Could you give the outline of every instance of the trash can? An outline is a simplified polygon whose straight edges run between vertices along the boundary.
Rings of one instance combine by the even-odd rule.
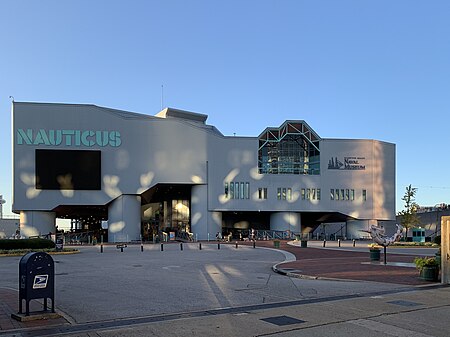
[[[279,240],[274,240],[273,242],[274,244],[274,248],[280,248],[280,241]]]
[[[301,240],[301,248],[307,248],[307,240]]]
[[[49,297],[52,301],[52,312],[55,313],[54,292],[54,262],[52,258],[49,254],[42,252],[31,252],[22,257],[19,263],[19,313],[22,314],[22,301],[26,300],[26,316],[29,316],[29,302],[33,299],[43,298],[44,310],[47,310],[47,300]]]

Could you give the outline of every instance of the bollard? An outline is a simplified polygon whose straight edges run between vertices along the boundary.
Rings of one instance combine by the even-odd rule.
[[[141,252],[143,252],[143,244],[141,244]]]
[[[353,239],[353,247],[355,247],[355,239]]]
[[[180,250],[183,251],[183,243],[180,243]]]
[[[100,252],[103,253],[103,244],[101,244],[100,248]]]
[[[256,248],[256,243],[257,242],[253,241],[253,248]]]
[[[123,252],[123,246],[120,247],[121,252]]]
[[[342,240],[338,239],[338,247],[341,247],[341,241]]]
[[[163,245],[163,243],[161,243],[161,251],[163,251],[164,250]]]
[[[202,246],[200,242],[199,245],[199,250],[202,250]]]
[[[323,243],[323,247],[327,246],[326,245],[326,240],[324,238]]]
[[[218,245],[218,250],[220,250],[220,243],[216,244]]]
[[[236,241],[235,246],[236,250],[238,247],[238,242]]]

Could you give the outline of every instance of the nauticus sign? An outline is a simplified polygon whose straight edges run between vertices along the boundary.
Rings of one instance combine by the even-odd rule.
[[[343,163],[342,161],[341,161],[336,157],[330,159],[328,165],[328,169],[337,170],[365,170],[365,165],[363,162],[365,159],[365,157],[344,157]]]
[[[119,147],[121,144],[121,136],[119,131],[100,131],[88,130],[84,131],[80,130],[50,130],[40,129],[36,130],[30,129],[17,129],[16,140],[18,145],[40,145],[57,146],[61,145],[65,146],[82,147],[82,146],[91,147],[96,145],[102,147],[108,146],[115,147]]]

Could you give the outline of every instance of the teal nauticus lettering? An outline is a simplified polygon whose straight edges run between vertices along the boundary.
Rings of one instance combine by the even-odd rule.
[[[94,131],[85,131],[82,133],[81,140],[82,144],[85,146],[89,146],[89,147],[94,145],[95,144],[93,140],[89,139],[88,138],[88,137],[92,137],[94,135]]]
[[[110,138],[109,144],[114,147],[117,147],[121,145],[121,141],[120,134],[118,131],[113,131],[109,133],[109,140]]]
[[[62,130],[50,130],[40,129],[36,130],[30,129],[17,129],[16,136],[16,141],[18,145],[33,145],[56,146],[60,145],[70,147],[90,147],[97,146],[104,147],[109,146],[114,147],[118,147],[122,144],[120,131],[92,130],[70,130],[66,129]]]
[[[32,143],[33,136],[33,132],[31,129],[27,129],[25,132],[23,129],[18,129],[17,136],[17,143],[18,145],[22,145],[25,140],[25,142],[26,145],[31,145]]]

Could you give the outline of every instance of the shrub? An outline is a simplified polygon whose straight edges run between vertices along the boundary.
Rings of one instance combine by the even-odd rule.
[[[8,239],[0,240],[0,250],[4,250],[27,249],[44,249],[55,248],[55,244],[52,240],[36,238],[34,239],[20,239],[16,240],[12,239]]]
[[[419,271],[422,271],[424,267],[439,267],[439,265],[435,257],[426,257],[420,258],[422,257],[416,257],[414,260],[416,267]]]

